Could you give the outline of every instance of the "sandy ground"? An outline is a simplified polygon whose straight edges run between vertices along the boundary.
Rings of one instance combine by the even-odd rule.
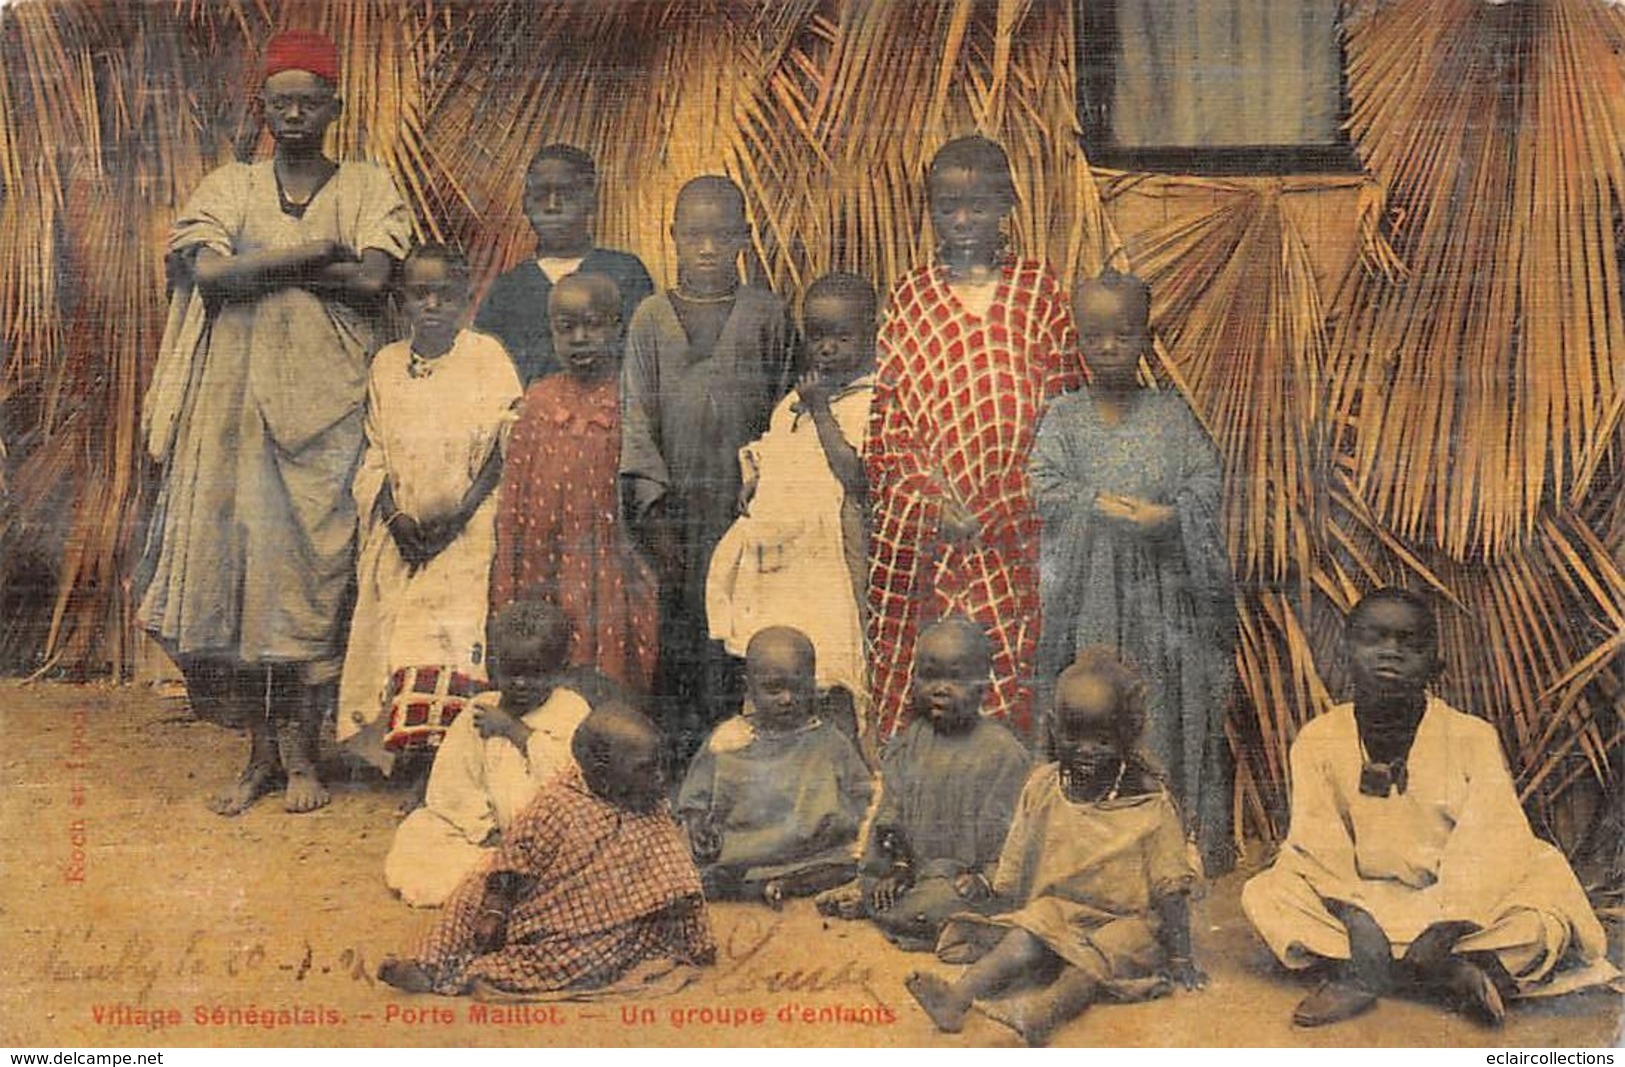
[[[183,705],[142,689],[0,682],[0,865],[0,1044],[25,1046],[362,1045],[872,1045],[1013,1045],[1013,1034],[975,1014],[959,1036],[939,1036],[902,989],[911,968],[951,969],[895,950],[865,925],[825,921],[804,901],[780,913],[740,904],[712,909],[723,958],[694,984],[671,996],[639,1001],[492,1010],[461,1000],[396,994],[373,977],[380,957],[407,949],[428,919],[391,898],[379,873],[402,796],[398,788],[329,760],[336,794],[333,806],[313,815],[288,816],[274,798],[234,821],[209,814],[201,800],[236,772],[247,743],[230,731],[189,720]],[[1610,993],[1518,1005],[1503,1030],[1490,1032],[1421,1004],[1390,1000],[1359,1020],[1321,1031],[1295,1031],[1288,1018],[1304,987],[1278,969],[1248,931],[1237,904],[1242,876],[1223,878],[1196,909],[1196,952],[1213,980],[1206,991],[1144,1004],[1098,1006],[1062,1030],[1057,1045],[1426,1045],[1516,1048],[1614,1045],[1619,1039],[1623,1002]]]

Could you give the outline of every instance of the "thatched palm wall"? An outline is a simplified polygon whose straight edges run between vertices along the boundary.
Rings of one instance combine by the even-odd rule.
[[[747,189],[757,227],[754,269],[789,294],[830,267],[860,269],[884,284],[928,254],[921,175],[931,152],[948,137],[977,128],[1004,141],[1018,170],[1017,242],[1071,277],[1116,257],[1156,286],[1160,380],[1185,392],[1216,437],[1228,466],[1228,531],[1241,592],[1243,704],[1230,723],[1240,765],[1237,797],[1250,825],[1272,837],[1283,828],[1285,750],[1297,726],[1339,692],[1337,624],[1361,590],[1392,581],[1432,588],[1447,606],[1445,696],[1496,721],[1536,818],[1577,845],[1601,790],[1618,772],[1625,655],[1625,486],[1619,221],[1625,184],[1625,14],[1596,0],[1395,0],[1351,2],[1346,19],[1353,135],[1367,174],[1332,178],[1224,180],[1091,172],[1076,143],[1072,0],[941,0],[933,2],[642,0],[617,4],[379,0],[25,0],[0,14],[0,288],[10,485],[0,534],[14,589],[23,558],[48,561],[51,580],[27,627],[0,630],[52,669],[125,672],[134,647],[128,583],[146,477],[133,428],[162,320],[161,239],[175,206],[211,166],[264,148],[246,105],[259,44],[278,26],[326,29],[349,50],[335,149],[388,164],[428,232],[464,242],[486,278],[526,254],[531,240],[517,209],[524,161],[541,142],[567,139],[592,149],[606,174],[599,233],[671,278],[665,230],[676,188],[696,172],[726,170]]]

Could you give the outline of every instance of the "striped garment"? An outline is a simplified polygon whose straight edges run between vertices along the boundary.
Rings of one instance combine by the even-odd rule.
[[[987,629],[994,645],[994,682],[989,709],[1019,731],[1027,730],[1031,707],[1031,676],[1038,629],[1038,526],[1025,473],[1028,453],[1047,398],[1079,384],[1081,372],[1067,300],[1058,282],[1038,263],[1007,263],[984,315],[975,315],[953,293],[941,266],[915,272],[894,289],[880,335],[878,384],[865,452],[873,505],[869,592],[873,692],[883,740],[906,726],[916,637],[922,625],[949,614],[966,614]],[[941,503],[950,494],[978,518],[983,535],[970,543],[954,544],[937,532]]]

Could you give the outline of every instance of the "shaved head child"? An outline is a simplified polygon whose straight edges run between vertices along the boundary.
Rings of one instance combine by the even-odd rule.
[[[556,606],[536,600],[509,604],[493,614],[489,627],[489,668],[494,689],[474,697],[468,710],[452,722],[435,754],[423,805],[410,813],[397,829],[385,865],[385,883],[413,907],[435,907],[444,903],[465,876],[495,851],[507,829],[541,786],[570,764],[573,733],[590,709],[582,694],[558,682],[571,644],[570,625]]]
[[[565,370],[535,382],[527,390],[511,435],[499,495],[490,595],[493,610],[513,601],[539,597],[555,601],[571,624],[569,663],[596,668],[634,693],[647,694],[653,682],[658,651],[657,589],[654,575],[634,546],[623,509],[619,472],[622,421],[619,388],[623,335],[620,295],[612,278],[584,271],[562,279],[551,291],[554,351]]]
[[[927,951],[934,947],[940,927],[950,914],[991,909],[991,887],[1017,798],[1032,764],[1026,749],[1002,723],[984,715],[991,682],[991,644],[982,629],[968,619],[955,616],[924,628],[915,647],[913,717],[908,727],[888,744],[881,759],[882,790],[862,865],[862,910],[892,941],[909,950]]]
[[[752,635],[766,626],[791,626],[807,634],[817,648],[819,688],[843,687],[863,720],[869,718],[861,604],[866,583],[867,487],[860,456],[874,390],[873,365],[877,301],[872,285],[854,274],[832,274],[819,279],[807,290],[802,314],[810,369],[775,409],[768,430],[740,452],[743,481],[738,517],[719,544],[710,565],[706,605],[711,632],[732,654],[743,654]]]
[[[467,876],[441,916],[409,959],[388,958],[380,967],[379,978],[403,991],[521,996],[564,991],[611,991],[638,964],[655,958],[700,965],[714,960],[715,947],[697,873],[665,798],[662,737],[653,724],[625,705],[609,702],[594,709],[576,730],[571,746],[575,764],[542,788],[517,820],[492,859]]]
[[[696,756],[684,780],[677,805],[710,896],[780,901],[786,896],[811,894],[852,879],[858,834],[870,797],[869,772],[853,743],[837,725],[817,717],[816,658],[812,644],[802,632],[782,626],[759,630],[748,646],[745,665],[747,700],[744,713],[719,724]]]
[[[623,421],[621,471],[629,495],[635,532],[657,569],[661,587],[660,664],[655,700],[679,761],[686,762],[713,723],[737,712],[742,697],[738,663],[713,639],[707,618],[706,581],[715,547],[735,518],[741,487],[739,450],[766,430],[773,407],[791,386],[789,332],[784,303],[769,291],[740,283],[740,261],[750,237],[742,191],[728,178],[712,175],[692,179],[678,194],[671,231],[677,258],[677,286],[644,302],[630,324],[622,382]]]

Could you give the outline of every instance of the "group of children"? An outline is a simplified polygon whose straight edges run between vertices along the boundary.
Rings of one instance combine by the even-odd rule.
[[[358,426],[365,441],[348,506],[317,517],[301,452],[278,461],[302,522],[359,529],[355,602],[336,705],[339,740],[388,772],[404,753],[425,777],[424,801],[397,829],[384,876],[409,904],[445,907],[419,948],[380,973],[406,991],[519,995],[600,989],[633,979],[650,963],[705,964],[715,953],[704,902],[813,896],[826,915],[871,921],[896,945],[969,966],[955,982],[917,971],[906,986],[938,1028],[954,1032],[975,1004],[1037,1044],[1099,997],[1142,997],[1206,982],[1191,953],[1188,896],[1231,837],[1222,720],[1230,682],[1228,573],[1217,523],[1218,456],[1181,399],[1140,389],[1151,308],[1144,285],[1112,272],[1080,284],[1070,301],[1044,266],[1008,255],[1005,227],[1017,194],[1007,158],[995,142],[968,136],[943,146],[927,174],[936,260],[899,281],[884,311],[866,279],[833,273],[807,287],[798,332],[781,297],[739,280],[750,232],[743,193],[726,177],[697,177],[679,192],[671,227],[678,283],[658,293],[638,259],[592,242],[597,170],[579,149],[548,145],[530,165],[523,201],[538,253],[497,280],[465,329],[473,293],[467,263],[446,245],[418,244],[398,267],[398,296],[412,333],[373,355]],[[1605,976],[1600,930],[1562,856],[1530,835],[1491,728],[1424,694],[1438,667],[1431,610],[1408,595],[1379,591],[1349,615],[1356,699],[1306,727],[1293,748],[1293,830],[1275,866],[1248,884],[1247,913],[1283,964],[1332,968],[1296,1015],[1304,1026],[1337,1021],[1410,984],[1490,1019],[1555,973]],[[265,81],[280,152],[270,174],[283,216],[303,158],[322,189],[321,133],[337,113],[331,45],[306,41]],[[267,669],[248,769],[214,807],[235,815],[286,774],[290,811],[325,804],[307,731],[311,699],[282,711],[279,666]],[[354,263],[327,246],[308,269],[271,257],[249,296],[233,297],[229,238],[189,253],[215,304],[330,288],[373,278],[383,238],[356,238]],[[1524,862],[1486,862],[1492,841]]]
[[[903,985],[938,1030],[957,1033],[973,1006],[1037,1046],[1096,1001],[1145,999],[1208,985],[1193,950],[1189,903],[1203,878],[1163,771],[1142,749],[1148,687],[1111,648],[1086,649],[1057,677],[1044,719],[1047,760],[1037,764],[1007,727],[990,717],[992,644],[979,626],[959,616],[926,625],[917,639],[910,726],[886,749],[876,784],[849,733],[821,713],[814,644],[792,627],[767,627],[749,642],[745,666],[746,712],[719,725],[689,767],[672,806],[657,728],[614,690],[544,672],[564,665],[563,618],[549,605],[508,608],[492,624],[500,712],[467,731],[485,735],[486,755],[441,752],[431,785],[456,775],[463,798],[480,795],[458,845],[484,833],[485,861],[461,863],[442,894],[449,902],[410,954],[384,962],[379,976],[405,991],[519,997],[647,989],[647,977],[715,959],[707,901],[754,900],[778,908],[787,897],[813,894],[825,915],[868,920],[897,945],[964,968],[955,979],[915,970]],[[1355,699],[1309,724],[1293,747],[1292,831],[1275,863],[1244,886],[1246,916],[1282,965],[1322,976],[1292,1016],[1304,1028],[1347,1020],[1392,994],[1430,999],[1491,1025],[1502,1020],[1506,1000],[1618,983],[1601,927],[1563,856],[1530,832],[1492,728],[1427,693],[1438,668],[1436,622],[1425,600],[1388,588],[1362,599],[1346,623]],[[531,802],[504,816],[494,767],[529,759]],[[544,726],[554,759],[571,724],[570,756],[546,783],[535,736]],[[532,629],[548,636],[519,652]],[[511,715],[535,705],[520,727]]]

